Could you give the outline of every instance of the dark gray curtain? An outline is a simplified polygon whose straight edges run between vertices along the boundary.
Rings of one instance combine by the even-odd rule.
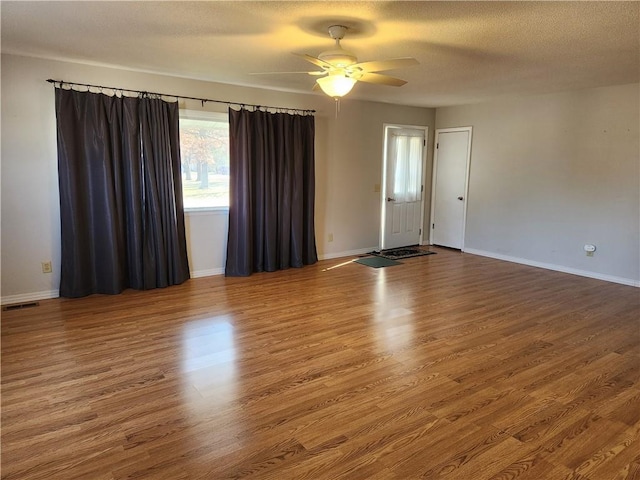
[[[298,115],[229,109],[230,159],[230,198],[228,243],[225,275],[230,276],[247,276],[254,272],[271,271],[317,263],[314,223],[314,199],[315,195],[314,154],[315,118],[311,115]]]
[[[189,277],[185,235],[179,148],[179,114],[177,102],[169,103],[160,99],[121,97],[56,88],[56,108],[62,249],[60,295],[66,297],[80,297],[95,293],[116,294],[127,288],[148,289],[182,283]]]

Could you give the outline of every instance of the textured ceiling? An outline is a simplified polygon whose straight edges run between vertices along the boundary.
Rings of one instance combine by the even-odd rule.
[[[420,65],[385,73],[408,80],[406,86],[394,87],[358,83],[349,97],[409,105],[432,107],[485,101],[504,95],[523,95],[638,82],[640,69],[640,2],[397,2],[322,2],[229,1],[191,2],[170,1],[162,2],[57,2],[1,1],[1,52],[138,70],[218,82],[297,92],[310,92],[315,78],[304,74],[252,75],[257,72],[283,72],[312,70],[316,67],[291,53],[307,53],[315,56],[333,46],[326,29],[336,22],[350,27],[342,46],[354,52],[361,61],[411,56],[420,61]]]

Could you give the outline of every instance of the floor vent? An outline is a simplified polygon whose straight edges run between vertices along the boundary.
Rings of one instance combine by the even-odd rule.
[[[30,308],[39,306],[39,302],[27,302],[25,303],[24,303],[8,305],[2,307],[2,311],[6,311],[17,310],[26,308]]]

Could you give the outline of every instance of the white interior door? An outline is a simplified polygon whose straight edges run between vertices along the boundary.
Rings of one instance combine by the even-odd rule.
[[[471,136],[471,127],[436,130],[436,148],[434,158],[434,173],[433,190],[431,244],[458,249],[464,249],[464,228],[465,224],[468,169],[470,156]]]
[[[423,170],[425,147],[425,129],[386,127],[385,140],[386,147],[383,197],[382,232],[381,249],[387,249],[419,244],[421,239],[421,233],[423,213]]]

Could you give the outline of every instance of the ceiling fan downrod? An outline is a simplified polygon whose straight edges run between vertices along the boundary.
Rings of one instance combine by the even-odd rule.
[[[340,44],[340,40],[344,38],[346,31],[348,27],[341,25],[333,25],[328,28],[330,37],[336,41],[334,48],[323,52],[317,57],[337,68],[344,68],[357,63],[357,57],[351,52],[344,49]]]

